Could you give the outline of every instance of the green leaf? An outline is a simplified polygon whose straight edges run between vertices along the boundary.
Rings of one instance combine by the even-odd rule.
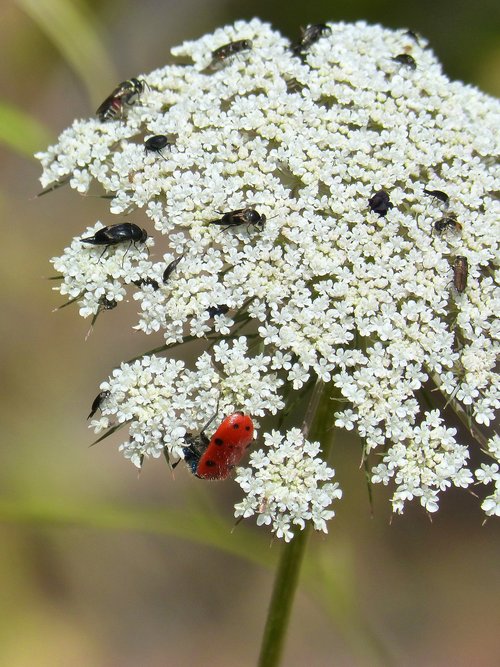
[[[47,129],[36,120],[26,113],[13,106],[9,105],[4,102],[0,102],[0,141],[15,151],[24,155],[32,156],[34,152],[44,149],[50,141],[51,137]]]
[[[25,11],[58,49],[66,60],[83,82],[93,102],[103,98],[103,92],[116,85],[117,75],[98,34],[97,27],[93,23],[91,16],[85,15],[84,10],[71,0],[17,0],[17,4]]]
[[[172,510],[165,508],[137,508],[102,505],[88,506],[68,503],[67,500],[61,501],[42,499],[35,500],[23,499],[16,500],[0,499],[0,522],[41,526],[75,526],[106,530],[129,531],[172,536],[215,548],[263,567],[273,567],[281,549],[270,550],[268,538],[257,534],[240,524],[234,531],[232,523],[203,508],[197,504],[185,510]]]

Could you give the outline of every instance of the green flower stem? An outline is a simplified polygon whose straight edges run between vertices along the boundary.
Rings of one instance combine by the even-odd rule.
[[[277,667],[280,662],[287,630],[292,610],[293,602],[299,579],[300,571],[310,530],[310,524],[307,524],[304,530],[298,531],[292,541],[283,547],[281,558],[275,581],[262,641],[258,667]],[[328,425],[328,416],[331,405],[329,392],[325,391],[323,383],[318,380],[313,391],[306,413],[302,430],[305,436],[312,441],[318,440],[323,443],[323,455],[326,460],[328,454],[325,450],[325,443]]]
[[[304,530],[299,532],[290,543],[284,546],[275,581],[264,632],[258,666],[263,667],[275,667],[279,665],[292,608],[295,592],[297,588],[301,566],[305,552],[308,535],[310,531],[308,523]]]

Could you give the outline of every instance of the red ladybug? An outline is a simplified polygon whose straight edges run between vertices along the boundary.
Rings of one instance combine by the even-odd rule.
[[[184,448],[184,458],[194,475],[202,479],[221,480],[226,479],[241,459],[245,451],[250,445],[253,439],[254,429],[252,419],[239,410],[224,419],[210,439],[206,436],[205,431],[209,423],[204,428],[197,437],[188,433],[185,437],[188,446]]]

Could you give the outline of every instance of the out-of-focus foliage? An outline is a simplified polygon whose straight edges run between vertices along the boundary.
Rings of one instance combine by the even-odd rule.
[[[222,667],[254,664],[273,579],[266,569],[236,555],[252,549],[254,537],[264,564],[269,546],[239,527],[230,532],[230,517],[236,491],[234,483],[204,483],[179,466],[173,474],[164,463],[153,462],[138,476],[116,451],[112,438],[91,449],[85,420],[101,379],[117,364],[143,350],[145,339],[128,337],[134,303],[103,314],[86,343],[86,330],[71,307],[51,313],[60,302],[51,291],[49,258],[59,253],[75,235],[100,218],[105,225],[117,222],[100,199],[79,197],[63,187],[37,200],[39,168],[28,153],[45,145],[44,126],[55,136],[75,118],[89,116],[118,82],[171,61],[169,48],[233,20],[259,15],[295,40],[301,25],[329,20],[361,20],[411,28],[427,37],[450,76],[464,79],[491,93],[500,93],[499,4],[494,0],[400,3],[377,0],[242,2],[95,0],[29,0],[31,18],[12,0],[0,4],[2,135],[0,170],[0,230],[2,241],[0,284],[2,289],[0,415],[2,434],[1,496],[11,518],[0,526],[2,545],[0,553],[0,664],[16,667],[177,667],[190,664]],[[304,575],[310,595],[299,595],[283,663],[288,667],[374,664],[373,643],[380,640],[395,656],[394,663],[410,666],[489,665],[500,663],[498,552],[500,541],[493,521],[481,527],[482,515],[473,501],[450,497],[432,524],[418,509],[390,524],[378,489],[372,519],[362,472],[352,475],[353,459],[361,456],[357,442],[336,442],[337,473],[346,491],[327,541],[314,538]],[[161,536],[152,526],[164,507],[177,517]],[[110,528],[130,505],[139,511],[117,530]],[[277,546],[269,544],[270,561],[277,555]],[[207,526],[206,515],[223,518]],[[205,512],[193,510],[193,496]],[[146,223],[138,214],[131,222]]]
[[[41,123],[24,111],[5,103],[0,103],[0,142],[4,143],[10,148],[30,158],[33,157],[33,153],[44,148],[51,139],[49,132],[45,129]]]
[[[18,5],[22,8],[47,36],[50,40],[59,50],[63,58],[74,70],[81,79],[94,102],[100,97],[101,91],[111,84],[116,78],[116,74],[107,50],[100,39],[96,18],[85,5],[67,0],[16,0]]]

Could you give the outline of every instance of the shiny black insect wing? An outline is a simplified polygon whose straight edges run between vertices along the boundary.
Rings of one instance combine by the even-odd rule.
[[[252,224],[262,228],[266,221],[266,216],[259,214],[254,208],[246,208],[228,212],[223,214],[220,219],[210,221],[210,224],[213,224],[221,226],[225,226],[226,229],[244,224]]]
[[[459,231],[463,228],[454,216],[446,216],[439,219],[434,222],[434,230],[438,233],[442,233],[446,228],[457,230],[455,231]]]

